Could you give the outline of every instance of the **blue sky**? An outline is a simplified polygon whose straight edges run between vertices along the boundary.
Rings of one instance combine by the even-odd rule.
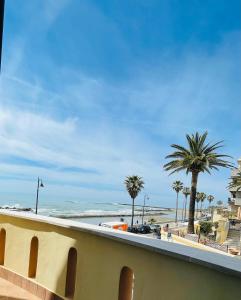
[[[37,176],[41,176],[46,184],[42,197],[47,201],[54,199],[65,199],[95,201],[130,201],[122,183],[126,175],[138,174],[144,178],[151,203],[166,206],[174,206],[175,196],[169,185],[178,178],[188,185],[190,178],[181,173],[169,177],[163,170],[164,158],[170,151],[170,143],[185,143],[185,133],[208,130],[210,141],[224,140],[225,147],[223,151],[233,156],[236,161],[241,155],[241,110],[240,19],[241,5],[239,0],[226,1],[168,0],[98,1],[42,0],[8,0],[6,4],[3,57],[0,84],[0,138],[1,142],[0,157],[0,203],[34,201]],[[200,175],[199,190],[214,194],[217,200],[226,200],[228,195],[226,188],[230,170],[223,170],[210,175]]]

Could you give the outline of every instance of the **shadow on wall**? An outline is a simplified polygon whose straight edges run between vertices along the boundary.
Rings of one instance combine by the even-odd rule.
[[[75,287],[77,283],[76,281],[77,263],[77,251],[75,248],[71,247],[68,254],[67,267],[66,278],[65,293],[65,297],[70,298],[68,299],[73,299],[75,294]],[[134,280],[134,275],[133,271],[129,268],[127,267],[123,267],[120,273],[119,286],[118,296],[118,300],[132,300],[133,298]],[[93,285],[93,288],[95,288],[95,285]]]
[[[132,300],[133,296],[133,291],[134,275],[132,270],[126,266],[124,266],[117,262],[116,272],[106,263],[102,263],[102,259],[107,260],[109,264],[107,251],[111,251],[110,247],[114,242],[105,238],[96,236],[93,234],[72,230],[75,228],[64,228],[44,223],[40,224],[30,220],[26,221],[19,219],[7,218],[7,223],[24,230],[29,231],[30,227],[34,236],[31,238],[30,243],[27,247],[29,251],[27,271],[28,278],[35,279],[41,284],[38,280],[38,271],[49,273],[52,275],[57,273],[58,278],[55,282],[55,289],[53,291],[59,296],[77,300],[83,296],[98,293],[92,290],[97,289],[99,296],[102,292],[108,295],[115,295],[114,300]],[[5,244],[6,236],[6,232],[3,228],[0,232],[0,262],[4,263],[4,255],[5,247],[1,246]],[[48,233],[53,233],[67,239],[66,243],[69,247],[64,244],[61,244],[61,240],[56,239],[56,242],[51,244],[52,249],[49,249],[48,240],[49,240]],[[112,292],[105,292],[108,287],[108,282],[115,278]],[[39,260],[42,256],[41,264],[44,256],[44,263],[49,269],[44,269],[39,264]],[[114,298],[111,296],[107,296],[106,300]],[[56,256],[51,254],[56,252]],[[105,286],[102,288],[103,281]],[[98,281],[102,280],[102,284]]]
[[[37,268],[38,256],[38,252],[39,242],[37,237],[36,236],[32,238],[30,246],[29,262],[28,277],[31,278],[35,278],[36,276]]]
[[[199,286],[205,286],[205,297],[207,300],[214,299],[226,299],[237,298],[241,291],[240,278],[227,275],[212,269],[171,257],[154,253],[116,241],[103,237],[89,233],[81,232],[76,239],[77,240],[66,253],[66,267],[60,273],[59,281],[56,286],[57,291],[61,290],[61,276],[65,276],[65,295],[71,299],[78,300],[82,299],[89,300],[97,299],[102,300],[136,300],[141,299],[146,300],[175,299],[194,299],[199,300],[203,299],[203,293],[196,293]],[[193,284],[189,287],[190,279]],[[72,283],[75,279],[75,285]]]
[[[0,265],[4,265],[5,251],[6,235],[6,230],[2,228],[0,231]]]
[[[65,298],[78,300],[83,298],[89,300],[95,299],[104,300],[133,300],[134,288],[134,273],[131,268],[122,264],[125,259],[124,258],[123,253],[114,255],[114,261],[111,260],[112,252],[116,253],[115,248],[118,243],[105,238],[82,232],[82,233],[78,235],[79,239],[66,251],[65,256],[66,265],[59,274],[59,278],[56,287],[57,294]],[[63,282],[65,282],[64,293],[60,292],[63,288]],[[119,261],[117,257],[119,254],[123,257]],[[108,251],[111,251],[109,256]]]
[[[119,291],[118,300],[131,300],[133,299],[134,285],[134,273],[130,268],[125,266],[126,267],[123,267],[120,274],[119,287]]]
[[[238,299],[241,291],[240,278],[219,272],[210,268],[165,255],[161,255],[152,251],[130,245],[89,232],[79,231],[71,227],[65,228],[43,223],[30,222],[25,220],[25,226],[20,221],[21,228],[25,228],[33,237],[29,236],[27,241],[20,237],[21,245],[26,248],[26,242],[28,249],[29,266],[25,266],[30,276],[35,274],[39,283],[47,286],[59,295],[56,299],[60,300],[59,297],[77,300],[91,300],[95,299],[102,300],[158,300],[166,298],[171,300],[178,299],[190,299],[203,300],[203,294],[196,292],[201,286],[205,286],[205,299]],[[12,232],[0,231],[0,258],[4,250],[1,241],[6,241]],[[8,223],[17,228],[20,220],[8,219]],[[157,243],[166,243],[162,241]],[[50,231],[53,235],[48,234]]]
[[[66,279],[65,290],[65,297],[70,298],[70,299],[74,297],[76,281],[77,263],[77,250],[73,247],[71,247],[68,254],[67,265]]]

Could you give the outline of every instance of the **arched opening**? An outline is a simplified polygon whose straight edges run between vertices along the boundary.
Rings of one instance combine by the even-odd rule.
[[[31,278],[35,278],[36,276],[37,267],[38,253],[38,248],[39,244],[38,239],[37,237],[33,237],[31,241],[30,250],[29,261],[29,265],[28,276]]]
[[[119,285],[119,296],[118,300],[131,300],[133,299],[134,285],[134,275],[133,271],[129,268],[125,266],[125,267],[122,268],[120,276]]]
[[[74,247],[70,248],[68,255],[67,268],[66,281],[65,292],[65,296],[69,298],[73,298],[75,290],[76,273],[77,263],[77,251]]]
[[[5,254],[5,250],[6,236],[6,231],[5,229],[1,229],[0,234],[0,265],[4,265]]]

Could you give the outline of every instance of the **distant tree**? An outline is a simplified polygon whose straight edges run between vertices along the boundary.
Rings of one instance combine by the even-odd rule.
[[[206,198],[206,194],[203,192],[201,192],[201,200],[200,198],[201,204],[201,209],[200,207],[201,214],[202,216],[202,209],[203,203]]]
[[[212,195],[208,195],[207,199],[209,203],[209,214],[210,212],[210,205],[213,200],[214,200],[214,196]]]
[[[200,233],[204,234],[206,236],[213,231],[212,230],[213,223],[208,221],[201,221],[199,222],[200,228]]]
[[[196,219],[198,219],[198,205],[201,200],[201,194],[202,193],[198,192],[196,194],[196,201],[197,205],[196,214]]]
[[[184,204],[184,216],[183,218],[185,222],[186,219],[186,210],[187,202],[187,198],[190,194],[190,188],[186,187],[184,187],[182,193],[183,193],[185,197]]]
[[[222,142],[218,142],[213,144],[205,142],[208,134],[208,132],[201,134],[197,133],[190,135],[186,135],[188,146],[187,148],[180,145],[174,144],[170,146],[176,150],[165,158],[169,159],[173,159],[163,166],[166,171],[172,171],[171,174],[180,171],[185,170],[187,174],[190,173],[192,174],[191,183],[191,190],[189,210],[188,233],[194,233],[194,223],[195,203],[198,177],[201,172],[205,172],[209,173],[212,169],[216,170],[220,167],[232,168],[234,166],[229,162],[224,159],[231,156],[219,154],[217,150],[222,147]]]
[[[151,222],[149,223],[152,224],[156,222],[156,219],[155,218],[151,218],[147,221]]]
[[[176,200],[176,210],[175,221],[177,224],[177,219],[178,203],[178,199],[179,193],[183,188],[183,183],[180,181],[175,181],[172,185],[173,191],[174,189],[177,195]]]
[[[217,200],[217,205],[220,206],[224,205],[223,204],[223,202],[219,200],[218,202]]]
[[[127,176],[124,183],[125,183],[126,188],[129,194],[132,199],[132,212],[131,223],[131,227],[133,227],[134,211],[134,201],[136,197],[137,197],[139,193],[144,187],[144,181],[141,179],[143,178],[136,175],[132,175],[134,176]]]

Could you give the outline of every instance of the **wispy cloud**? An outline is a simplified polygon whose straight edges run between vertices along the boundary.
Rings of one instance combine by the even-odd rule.
[[[162,168],[165,156],[170,150],[169,145],[174,142],[183,144],[185,133],[198,130],[203,131],[208,129],[211,139],[216,140],[224,139],[227,147],[223,150],[237,158],[241,147],[240,130],[241,105],[239,100],[240,96],[240,44],[238,40],[239,32],[225,33],[219,43],[209,51],[198,50],[192,45],[188,45],[186,51],[175,56],[171,53],[162,55],[154,62],[147,64],[140,60],[134,60],[133,65],[128,65],[128,78],[110,78],[83,71],[81,66],[74,67],[66,61],[57,66],[51,62],[50,55],[46,54],[46,65],[43,69],[38,65],[38,72],[34,72],[33,66],[29,66],[27,53],[28,41],[33,37],[33,27],[21,38],[12,39],[10,44],[15,48],[4,53],[6,62],[0,81],[0,161],[1,175],[0,182],[4,183],[5,189],[2,195],[6,197],[7,189],[12,185],[16,193],[10,197],[18,198],[20,194],[30,197],[36,176],[42,176],[47,182],[49,193],[45,196],[50,198],[54,195],[64,196],[70,193],[72,197],[90,199],[122,200],[125,196],[123,181],[125,176],[136,173],[144,177],[147,191],[152,195],[152,200],[165,205],[173,205],[173,193],[170,187],[172,181],[179,178],[188,184],[189,180],[183,173],[169,178]],[[35,29],[45,36],[70,3],[67,1],[48,1],[41,14],[45,24]],[[204,175],[200,181],[200,188],[206,192],[215,193],[220,199],[225,199],[227,195],[226,186],[230,171],[223,171],[211,177]],[[22,184],[17,182],[22,178]]]

